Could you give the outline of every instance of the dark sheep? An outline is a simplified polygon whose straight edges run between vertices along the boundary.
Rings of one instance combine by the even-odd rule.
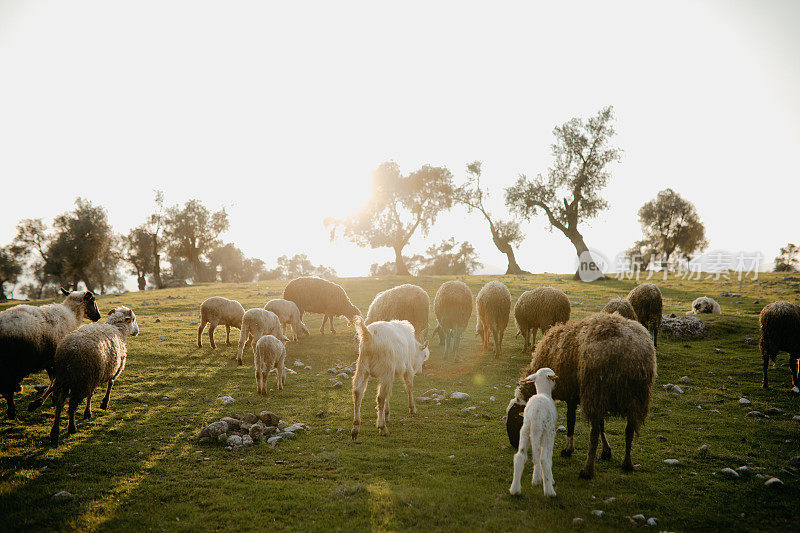
[[[615,298],[609,301],[601,311],[601,312],[609,314],[617,313],[628,319],[638,321],[638,318],[634,309],[630,302],[627,299]]]
[[[639,322],[651,333],[654,346],[657,346],[657,337],[659,329],[661,325],[663,308],[662,294],[658,286],[652,283],[645,283],[637,286],[632,289],[627,296],[627,300],[631,303]]]
[[[786,301],[778,301],[769,304],[762,309],[759,319],[761,336],[759,345],[763,358],[763,388],[768,388],[768,362],[771,358],[774,365],[779,351],[787,351],[790,358],[790,369],[794,393],[800,393],[800,378],[798,370],[800,355],[800,306],[794,303]]]
[[[571,304],[566,294],[556,288],[548,286],[543,286],[524,292],[518,299],[514,308],[514,315],[518,330],[517,335],[522,334],[524,339],[523,352],[528,353],[536,341],[537,330],[541,329],[544,335],[554,324],[564,323],[569,320],[571,309]]]

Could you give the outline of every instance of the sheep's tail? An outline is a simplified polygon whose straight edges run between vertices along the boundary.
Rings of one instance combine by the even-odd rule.
[[[363,319],[360,315],[356,315],[353,320],[359,340],[360,344],[367,344],[372,343],[373,337],[364,323]]]
[[[28,411],[33,411],[37,409],[42,406],[44,402],[47,398],[53,391],[55,387],[56,379],[55,377],[50,383],[48,387],[41,396],[37,399],[31,402],[28,406]]]

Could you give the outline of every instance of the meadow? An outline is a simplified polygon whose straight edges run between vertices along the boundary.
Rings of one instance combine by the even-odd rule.
[[[796,511],[800,484],[790,460],[800,454],[800,397],[792,394],[786,354],[770,372],[770,390],[761,389],[761,360],[758,348],[758,312],[768,301],[800,299],[800,279],[765,273],[755,280],[655,278],[663,292],[665,313],[684,314],[696,296],[711,295],[722,304],[723,316],[703,316],[710,332],[704,339],[688,341],[659,336],[658,371],[649,418],[633,447],[634,473],[621,472],[624,421],[612,419],[605,425],[615,457],[598,463],[594,480],[578,479],[588,444],[588,427],[581,418],[576,425],[576,452],[569,460],[558,455],[566,437],[558,433],[553,467],[558,497],[548,500],[530,484],[531,462],[527,463],[521,498],[509,495],[513,456],[505,431],[504,411],[528,354],[522,354],[522,339],[514,337],[513,319],[505,335],[503,357],[482,353],[474,334],[475,312],[463,340],[460,363],[445,358],[438,342],[431,342],[431,357],[414,385],[417,397],[432,388],[469,393],[469,401],[418,402],[418,415],[409,416],[401,381],[395,383],[388,438],[380,437],[374,426],[375,382],[371,380],[364,403],[362,431],[357,441],[351,440],[352,406],[349,382],[335,388],[327,368],[355,360],[351,329],[338,317],[336,335],[319,335],[322,316],[305,314],[311,336],[287,345],[290,373],[284,390],[278,392],[272,375],[268,397],[257,396],[249,346],[241,368],[234,362],[239,330],[231,331],[232,347],[224,344],[224,328],[216,330],[217,350],[211,350],[206,332],[201,349],[196,346],[199,303],[213,294],[239,300],[247,310],[280,295],[285,281],[202,285],[98,298],[101,314],[118,305],[128,305],[137,313],[142,334],[129,340],[128,366],[114,387],[108,412],[101,412],[97,395],[93,420],[78,422],[78,431],[54,448],[48,444],[54,409],[48,401],[37,413],[25,409],[36,394],[32,385],[46,383],[45,373],[26,378],[16,421],[0,419],[0,531],[64,530],[194,531],[199,530],[322,530],[573,531],[576,516],[588,530],[640,529],[628,517],[638,514],[657,519],[657,530],[800,530],[800,516]],[[199,444],[198,429],[224,415],[271,410],[289,423],[305,422],[310,429],[274,447],[263,443],[230,451],[218,444]],[[475,294],[490,278],[506,282],[514,299],[526,289],[551,284],[570,295],[573,319],[598,311],[610,297],[625,295],[635,281],[611,279],[586,285],[563,275],[463,276]],[[376,292],[410,279],[404,277],[338,279],[364,314]],[[732,480],[718,474],[723,468],[747,465],[754,475]],[[411,278],[433,296],[444,278]],[[690,377],[681,395],[662,388],[684,376]],[[766,488],[759,474],[778,477],[786,484],[780,489]],[[782,411],[768,418],[746,417],[749,410],[765,412],[772,407]],[[65,502],[52,499],[61,490],[74,496]],[[558,402],[559,424],[565,424],[564,405]],[[233,395],[235,403],[222,404],[222,395]],[[664,459],[678,459],[678,466],[665,465]],[[750,406],[739,405],[741,396],[751,400]],[[312,369],[293,366],[297,359]],[[719,297],[724,290],[739,296]]]

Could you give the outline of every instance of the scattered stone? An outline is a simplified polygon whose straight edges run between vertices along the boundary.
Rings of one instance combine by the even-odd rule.
[[[755,418],[764,418],[765,416],[762,412],[753,410],[754,411],[750,411],[744,416],[748,417]]]
[[[470,398],[469,394],[463,392],[455,391],[450,394],[449,398],[452,400],[467,400]]]
[[[238,435],[232,435],[227,438],[227,442],[228,446],[237,447],[242,445],[242,437]]]
[[[666,437],[660,434],[655,437],[659,440],[666,441],[667,439]]]
[[[766,410],[765,414],[770,416],[774,416],[783,414],[783,412],[780,408],[773,407]]]
[[[671,392],[678,394],[683,394],[683,392],[684,392],[680,386],[676,385],[674,385]]]
[[[654,527],[657,525],[657,521],[655,517],[651,517],[647,519],[646,524],[648,526]]]
[[[735,470],[739,476],[744,477],[749,477],[752,473],[751,469],[748,467],[743,465],[739,467]]]
[[[643,523],[646,521],[646,517],[642,514],[635,514],[637,515],[633,515],[632,518],[633,520],[639,523]]]
[[[455,459],[455,455],[453,454],[449,455],[448,458],[452,460],[453,459]]]
[[[302,431],[308,428],[306,424],[298,422],[288,426],[284,428],[285,433],[286,432],[290,432],[294,433],[297,432]]]
[[[252,425],[249,429],[249,436],[253,441],[257,441],[261,439],[265,434],[266,426],[261,422]]]
[[[603,500],[605,502],[603,503],[609,504],[614,503],[616,500],[616,498],[612,496],[613,497],[608,497]]]
[[[688,376],[683,376],[679,379],[679,383],[685,383],[683,384],[689,383],[690,380]]]
[[[749,405],[752,403],[746,398],[743,397],[739,399],[739,404],[742,405]]]
[[[574,526],[578,527],[583,525],[584,520],[582,518],[578,517],[577,517],[572,520],[573,526]]]
[[[219,421],[227,423],[228,429],[235,431],[239,429],[241,424],[240,420],[236,418],[230,417],[224,417]]]
[[[259,417],[262,422],[268,426],[277,426],[279,421],[279,417],[270,411],[263,411],[259,413]]]
[[[489,401],[493,401],[492,402],[496,401],[495,397],[494,396],[490,396],[489,399]]]
[[[708,454],[708,452],[709,446],[706,444],[702,444],[697,450],[699,454],[704,456]]]
[[[344,384],[340,381],[336,381],[333,385],[334,388],[339,388],[343,387]]]
[[[342,372],[336,375],[336,377],[340,379],[346,380],[350,379],[350,375],[344,372]]]
[[[232,396],[228,395],[226,395],[219,397],[219,398],[223,404],[229,404],[235,402],[235,400]]]
[[[305,363],[299,360],[295,360],[293,364],[296,367],[301,367],[305,368]]]
[[[671,391],[675,386],[675,385],[671,383],[666,383],[668,384],[663,385],[664,390],[669,391]]]
[[[721,475],[728,478],[735,479],[740,477],[739,473],[736,471],[730,468],[725,468],[720,471]]]
[[[52,499],[58,501],[67,501],[72,499],[74,495],[67,491],[59,491],[52,496]]]
[[[228,424],[223,420],[219,420],[221,421],[214,422],[202,428],[199,434],[199,438],[208,438],[217,439],[221,435],[227,433],[228,429]]]
[[[665,459],[663,462],[666,464],[671,466],[675,466],[679,464],[679,460],[675,459]]]
[[[461,412],[465,413],[469,413],[475,411],[476,407],[474,406],[471,406],[461,409]]]
[[[591,512],[594,516],[599,517],[603,517],[605,513],[603,510],[592,510]]]
[[[285,439],[289,439],[294,438],[295,435],[294,432],[289,431],[285,431],[283,432],[278,435]]]
[[[720,354],[724,352],[722,350],[718,348],[714,348],[715,353]]]
[[[270,437],[267,441],[267,443],[273,445],[277,444],[283,437],[282,437],[278,435]]]
[[[784,484],[781,480],[776,477],[770,477],[764,484],[765,487],[775,489],[781,488],[785,485]]]
[[[679,339],[690,339],[701,338],[707,334],[707,328],[704,322],[695,316],[689,316],[673,317],[664,315],[662,318],[661,330],[666,333]]]
[[[242,422],[252,425],[259,421],[259,417],[254,414],[250,413],[246,413],[242,418]]]
[[[724,291],[720,292],[720,294],[721,297],[731,297],[733,296],[731,292],[729,291]]]
[[[753,345],[757,344],[756,340],[750,337],[745,337],[744,339],[744,343],[748,345]]]
[[[242,440],[242,445],[246,446],[250,446],[254,444],[254,439],[249,436],[250,435],[246,435],[241,438]]]
[[[565,426],[561,425],[557,427],[556,431],[559,433],[566,433],[567,429]]]
[[[308,371],[312,370],[312,367],[310,365],[306,365],[305,367],[304,365],[304,370],[310,370]]]
[[[228,436],[227,433],[223,433],[218,436],[217,440],[222,443],[226,443],[227,441]]]

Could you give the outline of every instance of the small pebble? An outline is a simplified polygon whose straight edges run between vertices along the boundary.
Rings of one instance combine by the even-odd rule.
[[[633,520],[637,522],[643,523],[646,521],[646,517],[642,514],[637,514],[632,516]]]
[[[746,466],[741,466],[736,469],[736,472],[740,475],[738,476],[745,477],[749,476],[753,473],[752,472],[750,468]]]
[[[665,458],[664,463],[671,466],[675,466],[679,464],[679,460],[675,459],[666,459]]]
[[[582,525],[584,521],[582,518],[578,517],[577,517],[572,520],[573,526],[580,526]]]
[[[646,524],[649,526],[653,527],[657,525],[657,521],[656,518],[652,517],[651,517],[647,519]]]
[[[61,491],[59,492],[58,492],[52,496],[53,499],[59,501],[65,501],[69,500],[73,498],[73,496],[70,492],[66,491]]]
[[[684,393],[683,389],[679,386],[677,385],[673,385],[671,392],[673,392],[677,394],[682,394]]]
[[[605,513],[604,511],[600,510],[592,510],[591,513],[595,516],[599,517],[603,517]]]
[[[477,408],[474,406],[471,406],[461,409],[461,412],[465,413],[469,413],[475,410]]]
[[[775,489],[784,487],[784,483],[779,479],[775,477],[770,477],[764,484],[765,487]]]
[[[720,471],[720,474],[726,477],[733,479],[739,478],[740,477],[738,472],[730,468],[725,468]]]
[[[567,429],[565,426],[561,425],[557,427],[556,431],[559,433],[566,433]]]
[[[613,497],[608,497],[603,500],[605,504],[610,504],[616,501],[616,498],[612,496]]]
[[[333,385],[334,388],[339,388],[343,387],[343,383],[340,381],[336,381]]]
[[[743,397],[739,399],[739,404],[743,405],[747,405],[751,404],[750,400],[749,400],[746,398]]]
[[[679,383],[689,383],[690,380],[688,376],[683,376],[679,379]]]

